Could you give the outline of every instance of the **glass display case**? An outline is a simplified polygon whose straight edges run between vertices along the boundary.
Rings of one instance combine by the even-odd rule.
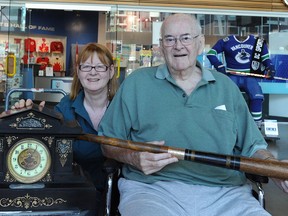
[[[161,57],[159,54],[159,35],[161,23],[169,14],[177,12],[174,10],[170,12],[161,12],[161,8],[157,11],[146,10],[142,8],[138,11],[115,7],[111,11],[107,13],[106,36],[107,44],[116,56],[121,59],[121,65],[128,68],[128,73],[130,73],[131,63],[133,63],[135,68],[142,66],[151,66],[159,64]],[[204,55],[199,58],[205,67],[211,67],[205,58],[205,52],[209,50],[219,39],[224,38],[229,35],[245,36],[251,34],[264,38],[269,46],[271,57],[277,69],[283,62],[288,61],[288,45],[280,38],[284,38],[288,31],[288,17],[275,17],[263,16],[252,16],[244,11],[242,15],[209,14],[209,9],[203,14],[196,13],[197,18],[200,20],[206,40]],[[288,79],[288,71],[287,74],[280,74]],[[181,8],[177,11],[181,13]],[[195,12],[191,8],[191,13]]]
[[[133,72],[136,68],[146,66],[154,66],[163,63],[159,44],[160,28],[161,24],[166,17],[172,13],[188,13],[195,14],[200,21],[202,27],[202,31],[205,36],[205,48],[203,54],[197,57],[205,68],[213,68],[205,55],[217,41],[231,35],[241,36],[256,35],[265,40],[268,46],[270,57],[275,67],[277,79],[271,80],[260,78],[258,80],[265,95],[265,107],[267,107],[267,112],[264,117],[272,116],[287,121],[288,113],[285,107],[288,102],[288,88],[287,84],[288,78],[288,39],[288,14],[282,13],[271,13],[243,11],[236,13],[232,13],[228,11],[209,10],[209,9],[198,11],[194,9],[184,8],[161,8],[145,7],[137,9],[135,7],[115,6],[107,13],[106,32],[106,39],[107,45],[119,60],[120,58],[122,78],[124,78]],[[222,55],[218,57],[225,62],[225,58]]]
[[[25,30],[25,24],[26,10],[20,5],[16,5],[11,2],[8,1],[0,5],[0,60],[0,100],[4,101],[7,90],[11,88],[18,88],[22,86],[23,80],[23,76],[20,71],[20,67],[21,57],[23,51],[21,48],[21,40],[17,37],[13,37],[10,35],[21,35]],[[16,98],[14,99],[18,98],[17,93],[12,96]]]
[[[277,94],[286,95],[288,91],[287,85],[288,73],[287,69],[288,55],[288,15],[285,13],[253,11],[246,11],[240,10],[232,13],[230,10],[181,8],[133,6],[123,5],[106,5],[106,11],[96,12],[97,8],[90,5],[85,13],[80,9],[86,5],[73,4],[74,9],[60,10],[57,2],[51,3],[55,10],[47,10],[42,6],[37,9],[28,7],[24,2],[20,4],[13,0],[1,0],[0,18],[0,97],[2,101],[6,91],[15,87],[28,87],[33,85],[30,75],[42,76],[45,72],[39,73],[39,67],[34,70],[37,65],[47,64],[46,58],[50,60],[52,56],[61,57],[63,61],[58,64],[58,69],[67,76],[71,76],[75,72],[71,69],[75,63],[76,48],[88,42],[95,42],[105,43],[111,50],[117,62],[120,82],[137,68],[145,66],[153,66],[164,63],[159,45],[160,26],[164,19],[172,13],[194,13],[200,21],[206,42],[204,52],[198,58],[204,67],[213,68],[205,55],[217,41],[229,35],[245,36],[251,34],[264,38],[269,47],[270,57],[276,69],[276,76],[282,78],[273,80],[259,79],[265,94]],[[55,40],[62,43],[64,51],[53,53],[49,50],[45,51],[45,43],[49,44]],[[39,42],[43,45],[43,50],[39,52]],[[18,100],[16,92],[12,99]],[[70,9],[73,3],[65,5]],[[36,49],[32,47],[35,39]],[[98,17],[105,17],[104,22]],[[61,74],[53,72],[53,76]],[[287,113],[283,111],[285,117],[288,117]],[[37,62],[37,58],[43,61]],[[32,73],[30,65],[33,65]],[[29,49],[24,48],[29,45]]]
[[[65,76],[66,68],[66,44],[67,38],[62,30],[64,28],[56,23],[63,23],[55,19],[57,13],[55,12],[54,16],[48,12],[45,14],[42,9],[39,10],[27,8],[25,2],[21,3],[14,0],[0,0],[1,4],[0,9],[0,97],[1,101],[9,100],[9,104],[12,104],[20,98],[34,98],[34,94],[29,92],[15,92],[8,98],[6,98],[8,91],[14,88],[35,88],[35,77],[42,76]],[[63,16],[62,12],[58,11],[59,16]],[[40,19],[42,15],[43,20]]]

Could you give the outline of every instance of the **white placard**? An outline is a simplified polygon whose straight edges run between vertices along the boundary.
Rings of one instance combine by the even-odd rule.
[[[61,89],[65,91],[66,92],[70,93],[71,89],[72,81],[72,79],[67,80],[65,79],[60,79],[60,78],[58,79],[54,78],[56,79],[52,79],[51,82],[51,88],[54,89]]]
[[[48,67],[48,65],[45,69],[45,75],[48,76],[53,76],[53,67]]]
[[[264,120],[264,125],[265,135],[268,137],[277,137],[279,134],[277,120]]]
[[[38,76],[44,76],[44,71],[43,70],[39,70],[38,72]]]

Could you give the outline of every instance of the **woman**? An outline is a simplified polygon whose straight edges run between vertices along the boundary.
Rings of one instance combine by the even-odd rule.
[[[117,80],[114,68],[113,57],[110,51],[104,45],[93,43],[89,43],[84,47],[77,60],[76,70],[73,75],[73,79],[70,94],[62,98],[62,100],[56,105],[55,110],[61,113],[65,121],[70,121],[77,120],[84,133],[98,134],[98,126],[110,102],[115,94],[118,87],[118,80]],[[101,169],[104,161],[104,157],[99,144],[97,144],[85,141],[78,140],[73,143],[74,161],[80,165],[84,171],[89,174],[96,188],[101,192],[104,186],[104,176]],[[22,101],[17,102],[12,109],[18,109],[32,104],[32,100]],[[44,101],[39,105],[44,107]]]
[[[73,78],[70,95],[66,96],[56,105],[55,110],[61,113],[66,121],[74,120],[76,119],[82,128],[84,133],[88,133],[97,134],[98,125],[117,89],[118,85],[114,68],[113,57],[109,50],[104,45],[93,43],[89,43],[84,48],[77,59],[76,66],[76,70],[73,75]],[[104,180],[101,168],[104,160],[101,150],[100,145],[93,143],[81,140],[74,142],[73,148],[74,154],[74,159],[83,169],[85,171],[89,173],[97,189],[101,191],[103,188]]]

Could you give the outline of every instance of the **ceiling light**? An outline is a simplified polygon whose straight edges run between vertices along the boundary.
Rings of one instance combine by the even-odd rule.
[[[64,10],[76,10],[95,11],[109,11],[111,10],[111,6],[104,5],[90,4],[82,4],[84,3],[78,4],[60,3],[55,2],[45,3],[40,2],[38,3],[34,2],[32,3],[25,3],[25,7],[28,9],[45,9]]]

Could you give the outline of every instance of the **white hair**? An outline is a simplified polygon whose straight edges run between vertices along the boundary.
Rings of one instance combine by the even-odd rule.
[[[169,21],[169,20],[178,19],[190,19],[191,21],[191,27],[195,27],[199,33],[200,35],[202,32],[202,30],[200,22],[196,17],[195,14],[186,14],[176,13],[178,14],[173,14],[169,16],[163,21],[160,31],[160,36],[163,37],[163,32],[165,27]]]

